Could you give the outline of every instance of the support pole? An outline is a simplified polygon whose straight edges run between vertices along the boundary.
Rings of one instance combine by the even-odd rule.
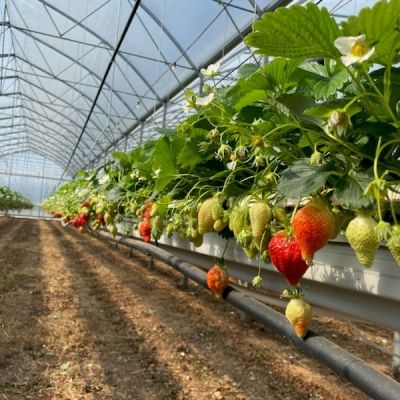
[[[393,341],[393,354],[392,369],[393,375],[396,380],[400,382],[400,332],[394,332]],[[400,392],[399,394],[399,399],[400,397]]]
[[[186,275],[182,275],[181,281],[180,282],[180,286],[183,288],[187,289],[188,287],[188,277]]]

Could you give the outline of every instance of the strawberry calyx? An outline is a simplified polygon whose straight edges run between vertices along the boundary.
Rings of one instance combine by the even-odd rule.
[[[303,297],[305,293],[304,292],[300,287],[290,287],[292,288],[287,288],[283,290],[282,294],[279,296],[282,298],[286,298],[290,299],[299,298]]]
[[[220,268],[225,269],[225,264],[224,259],[223,257],[219,258],[221,257],[215,257],[215,260],[214,261],[216,266],[218,266]]]

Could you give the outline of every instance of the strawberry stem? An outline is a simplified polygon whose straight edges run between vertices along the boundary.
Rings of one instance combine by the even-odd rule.
[[[221,256],[222,261],[224,258],[224,256],[227,250],[230,239],[231,238],[227,239],[223,252]]]
[[[291,217],[290,223],[292,223],[295,216],[300,205],[301,201],[301,197],[299,197],[296,202],[295,207],[293,213]]]

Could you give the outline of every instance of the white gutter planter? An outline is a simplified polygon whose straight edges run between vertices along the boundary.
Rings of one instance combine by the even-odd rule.
[[[382,245],[377,251],[374,263],[371,268],[361,267],[353,251],[348,244],[344,236],[340,236],[315,254],[314,266],[309,268],[301,282],[302,287],[306,290],[306,297],[308,301],[328,314],[333,314],[348,319],[368,321],[390,329],[394,331],[393,358],[393,371],[396,379],[400,380],[400,302],[400,270],[387,248]],[[190,242],[182,239],[175,233],[170,239],[163,235],[158,242],[159,247],[194,265],[208,269],[212,267],[215,257],[220,257],[227,241],[214,233],[206,233],[201,247],[196,247]],[[232,238],[224,256],[230,276],[250,283],[258,271],[258,263],[257,259],[250,260]],[[262,263],[263,288],[274,292],[278,295],[289,285],[273,265]],[[127,221],[118,225],[119,233],[132,232],[132,222]],[[256,298],[266,303],[271,303],[271,297],[264,296],[257,293]],[[136,231],[133,236],[139,238]]]
[[[302,280],[302,287],[307,289],[306,296],[309,301],[317,305],[345,316],[373,322],[391,329],[400,331],[400,268],[396,264],[388,250],[384,247],[379,248],[373,266],[368,269],[361,266],[358,262],[352,249],[342,238],[337,241],[331,242],[316,254],[314,260],[314,266],[309,268]],[[213,257],[220,257],[226,242],[215,233],[207,233],[204,237],[203,245],[197,248],[189,242],[181,239],[176,235],[169,239],[164,236],[158,241],[160,246],[188,261],[205,268],[211,268]],[[231,240],[224,256],[230,275],[244,281],[250,282],[257,273],[258,265],[257,259],[249,260],[240,247],[236,245],[235,241]],[[262,263],[263,287],[278,293],[289,285],[272,264]]]

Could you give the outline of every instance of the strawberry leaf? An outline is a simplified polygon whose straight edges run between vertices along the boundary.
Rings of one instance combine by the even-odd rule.
[[[356,178],[348,175],[346,175],[335,182],[334,196],[334,200],[338,202],[343,206],[352,208],[356,209],[365,208],[371,205],[371,199],[364,195],[364,190],[363,188]]]
[[[268,12],[260,19],[253,24],[253,28],[254,32],[249,34],[245,39],[246,44],[257,49],[256,52],[267,56],[271,56],[291,58],[338,58],[339,54],[334,45],[334,41],[341,34],[334,19],[329,14],[327,8],[318,8],[314,3],[308,3],[305,7],[297,5],[288,8],[282,7],[273,12]]]
[[[328,178],[335,170],[334,165],[330,163],[319,166],[314,166],[310,165],[310,160],[308,159],[302,159],[287,168],[283,174],[277,187],[279,192],[283,195],[289,198],[297,198],[309,195],[324,186]]]

